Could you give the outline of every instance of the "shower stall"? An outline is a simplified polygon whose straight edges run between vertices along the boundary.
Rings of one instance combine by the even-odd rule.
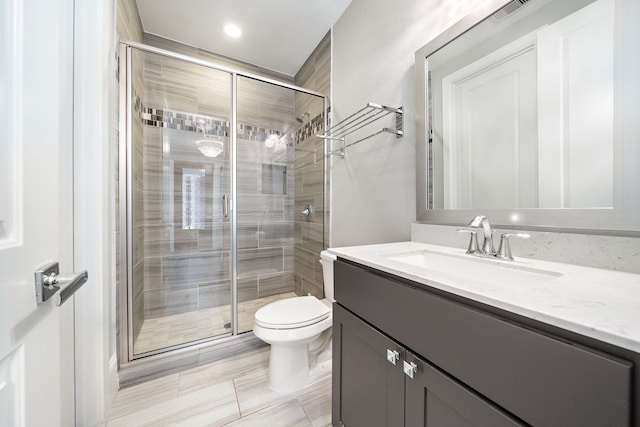
[[[119,243],[118,328],[121,364],[178,352],[197,345],[204,346],[235,338],[251,330],[255,311],[267,303],[286,297],[311,294],[322,297],[322,273],[317,259],[325,244],[327,155],[323,141],[314,137],[325,130],[327,99],[320,93],[194,58],[135,43],[123,43],[120,52],[120,132],[118,205]]]

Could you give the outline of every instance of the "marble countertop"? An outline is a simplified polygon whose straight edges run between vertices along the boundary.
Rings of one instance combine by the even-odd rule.
[[[640,275],[516,257],[514,262],[475,257],[460,249],[415,242],[400,242],[383,244],[332,248],[327,250],[336,256],[498,308],[640,353]],[[402,257],[433,253],[439,256],[447,256],[434,268],[407,263]],[[503,280],[486,280],[488,276],[500,275],[502,271],[507,272]],[[516,282],[509,279],[521,271],[524,280]],[[484,269],[482,262],[486,265],[487,275],[477,274]]]

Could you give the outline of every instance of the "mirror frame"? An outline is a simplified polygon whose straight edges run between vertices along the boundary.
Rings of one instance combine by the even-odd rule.
[[[489,0],[475,12],[465,17],[415,52],[416,115],[416,222],[446,225],[466,226],[475,215],[486,215],[493,224],[502,228],[640,237],[640,77],[640,51],[635,40],[640,40],[640,3],[636,0],[614,0],[616,53],[614,58],[616,82],[614,103],[615,113],[614,181],[614,206],[609,208],[575,209],[571,208],[499,209],[427,209],[428,173],[428,96],[427,89],[428,57],[512,1],[510,0]]]

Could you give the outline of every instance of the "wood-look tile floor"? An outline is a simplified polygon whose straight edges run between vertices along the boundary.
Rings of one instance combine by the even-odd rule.
[[[145,319],[134,345],[134,354],[141,354],[146,352],[195,341],[227,334],[231,332],[230,326],[226,329],[224,325],[230,325],[231,319],[231,313],[230,304],[218,307],[199,310],[154,318]],[[238,303],[239,332],[244,332],[252,330],[255,313],[260,307],[280,299],[294,297],[295,293],[291,292],[260,298]]]
[[[283,427],[331,427],[331,360],[318,364],[311,369],[313,384],[299,391],[292,393],[280,393],[270,390],[267,383],[269,346],[239,355],[132,386],[118,392],[106,423],[101,427],[174,426]]]

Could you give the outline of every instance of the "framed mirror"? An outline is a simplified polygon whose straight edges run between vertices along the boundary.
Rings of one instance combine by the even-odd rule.
[[[635,0],[496,0],[461,21],[416,52],[417,123],[417,221],[465,226],[474,215],[485,214],[494,224],[514,228],[542,229],[624,235],[640,235],[640,105],[640,52],[635,41],[640,39],[640,7]]]

